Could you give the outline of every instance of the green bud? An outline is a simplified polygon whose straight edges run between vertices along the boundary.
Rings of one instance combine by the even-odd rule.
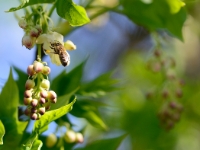
[[[44,66],[42,72],[44,75],[48,75],[49,74],[51,70],[50,67],[46,66]]]
[[[32,101],[32,97],[28,97],[30,98],[24,98],[24,105],[29,105]]]
[[[55,134],[51,133],[53,134],[49,134],[46,139],[46,145],[48,148],[52,148],[56,143],[57,142],[57,138]]]
[[[26,90],[30,90],[31,89],[35,86],[35,82],[33,80],[29,79],[28,79],[25,84],[25,86]]]
[[[78,133],[80,132],[76,133],[76,142],[81,143],[85,140],[84,139],[82,133]]]
[[[47,90],[49,90],[50,86],[50,84],[49,80],[45,79],[43,79],[40,86],[44,89]]]
[[[73,130],[69,130],[65,133],[64,138],[64,140],[68,143],[72,143],[76,141],[76,134]]]

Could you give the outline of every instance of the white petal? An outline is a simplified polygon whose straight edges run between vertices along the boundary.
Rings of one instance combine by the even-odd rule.
[[[73,44],[75,43],[71,42],[73,41],[67,40],[64,44],[65,49],[68,50],[75,50],[76,49],[76,45]]]
[[[51,58],[51,62],[59,66],[60,64],[61,66],[60,58],[59,60],[59,55],[57,54],[49,54],[50,58]]]
[[[59,41],[62,45],[63,43],[63,35],[60,34],[56,32],[53,32],[52,35],[54,40]]]
[[[45,42],[43,45],[43,49],[48,51],[52,53],[54,53],[54,50],[50,48],[50,43],[49,42]],[[48,53],[47,52],[47,54],[48,54]]]
[[[36,40],[37,45],[38,44],[41,44],[47,41],[48,35],[46,34],[41,34]]]

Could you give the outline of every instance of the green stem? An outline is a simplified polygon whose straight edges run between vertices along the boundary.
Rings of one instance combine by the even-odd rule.
[[[39,60],[39,62],[42,58],[41,57],[41,49],[42,45],[40,45],[42,44],[38,45],[38,56],[37,56]]]
[[[50,10],[48,14],[48,17],[52,17],[51,16],[53,12],[56,7],[55,3],[56,4],[55,2],[52,7],[51,6]]]

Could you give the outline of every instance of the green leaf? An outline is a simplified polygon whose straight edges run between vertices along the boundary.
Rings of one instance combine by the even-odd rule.
[[[11,12],[16,11],[25,7],[36,4],[47,3],[52,3],[56,1],[54,0],[22,0],[21,4],[17,7],[13,7],[11,8],[7,11],[5,12]]]
[[[3,137],[5,134],[5,129],[3,124],[0,119],[0,145],[3,145]]]
[[[0,97],[0,104],[1,102],[0,109],[0,118],[5,127],[6,131],[12,130],[15,126],[16,128],[17,120],[17,110],[19,98],[18,89],[16,83],[13,78],[12,74],[12,70],[10,70],[10,74],[8,79],[5,85],[2,90]]]
[[[43,145],[43,142],[40,140],[35,140],[31,149],[32,150],[40,150]]]
[[[14,147],[17,149],[18,144],[19,145],[22,135],[23,132],[27,125],[27,122],[19,122],[18,120],[17,113],[17,109],[19,100],[19,96],[18,89],[16,83],[13,78],[12,74],[12,70],[10,70],[10,73],[7,81],[5,85],[2,90],[0,97],[0,104],[1,102],[0,109],[0,118],[5,128],[6,133],[4,139],[4,145],[1,146],[0,149],[9,149],[10,147]]]
[[[104,123],[99,114],[97,108],[93,105],[90,104],[89,101],[77,101],[74,105],[74,106],[71,112],[70,113],[75,116],[78,117],[84,118],[87,119],[88,122],[95,127],[100,128],[106,130],[107,128],[106,124]]]
[[[39,133],[33,132],[29,138],[27,138],[25,144],[22,145],[23,149],[27,150],[31,150],[34,143],[37,139],[38,138],[38,134]]]
[[[118,88],[114,85],[118,82],[116,79],[111,78],[112,72],[108,72],[108,73],[103,74],[98,77],[94,80],[89,82],[89,83],[82,84],[78,92],[77,93],[83,96],[88,96],[96,98],[102,96],[103,96],[108,92],[110,92],[115,90]]]
[[[108,139],[104,139],[95,141],[94,142],[89,144],[82,148],[78,148],[74,150],[100,150],[104,149],[109,150],[116,150],[119,146],[123,140],[127,135],[125,134],[126,135],[122,135],[118,137]]]
[[[121,3],[124,9],[123,12],[125,14],[134,22],[145,27],[151,31],[154,31],[158,29],[166,29],[173,34],[173,35],[182,40],[183,39],[182,34],[182,28],[184,23],[186,19],[186,12],[184,8],[183,7],[183,3],[179,0],[172,0],[174,1],[168,0],[154,0],[150,3],[145,3],[141,0],[131,0],[133,1],[127,0],[122,0]]]
[[[80,26],[86,24],[90,22],[90,19],[89,19],[85,10],[83,7],[76,4],[71,0],[58,0],[56,4],[57,12],[59,16],[67,20],[71,26]]]
[[[56,91],[57,95],[61,96],[62,95],[67,95],[65,94],[70,93],[77,89],[80,85],[83,72],[83,68],[85,63],[85,60],[84,62],[80,64],[71,71],[68,73],[67,73],[64,71],[52,81],[51,88],[52,90]]]
[[[62,107],[61,108],[46,112],[40,119],[35,122],[34,126],[34,130],[33,132],[39,133],[39,134],[43,132],[47,129],[48,129],[48,124],[57,119],[66,114],[70,111],[71,111],[72,107],[76,100],[76,98],[74,98],[74,100],[70,103],[69,104]]]
[[[25,88],[25,84],[28,77],[28,75],[24,72],[19,69],[20,68],[14,67],[14,69],[17,73],[18,74],[18,78],[16,82],[19,90],[19,95],[20,99],[19,100],[22,105],[23,103],[24,94]]]

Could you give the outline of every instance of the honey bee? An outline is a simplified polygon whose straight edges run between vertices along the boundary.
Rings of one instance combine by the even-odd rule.
[[[49,43],[51,44],[50,49],[51,47],[54,51],[54,54],[58,54],[59,56],[60,61],[64,67],[68,65],[69,65],[70,61],[70,56],[69,55],[62,44],[58,41],[53,42],[55,43]]]

